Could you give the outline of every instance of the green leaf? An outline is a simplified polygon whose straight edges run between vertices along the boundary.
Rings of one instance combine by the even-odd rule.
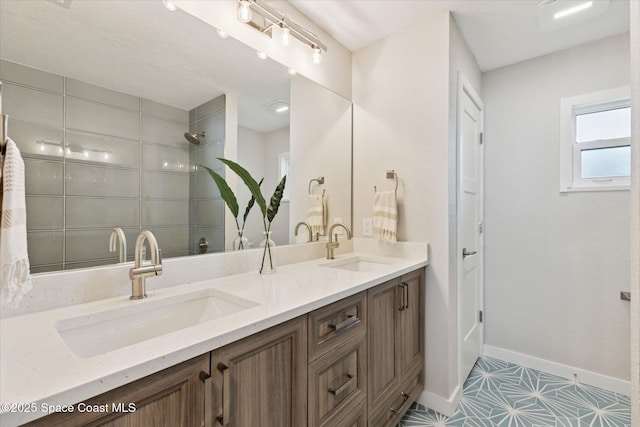
[[[243,220],[243,229],[246,222],[247,218],[250,211],[254,205],[255,201],[255,197],[252,195],[249,201],[246,209],[244,213]],[[260,187],[264,179],[263,177],[258,184]]]
[[[265,218],[267,213],[266,211],[267,209],[266,203],[264,197],[261,192],[260,186],[256,180],[250,175],[248,171],[238,164],[230,160],[222,158],[217,158],[227,166],[241,178],[255,199],[256,204],[257,203],[261,210],[263,218]]]
[[[224,179],[217,173],[211,169],[202,165],[198,165],[208,171],[211,176],[216,184],[220,192],[222,198],[235,218],[237,218],[239,213],[239,206],[235,195]]]
[[[276,188],[272,197],[271,197],[269,206],[267,209],[267,218],[270,224],[275,217],[278,211],[283,195],[286,182],[286,175],[284,175]]]

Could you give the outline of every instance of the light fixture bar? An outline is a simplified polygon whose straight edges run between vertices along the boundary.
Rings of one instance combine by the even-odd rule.
[[[249,6],[255,14],[263,18],[265,22],[262,26],[254,20],[252,20],[246,23],[266,34],[269,34],[274,26],[286,27],[290,29],[290,35],[311,48],[317,47],[327,52],[327,46],[321,42],[317,35],[286,17],[284,13],[260,0],[249,0]]]
[[[577,5],[563,10],[555,13],[553,16],[554,19],[560,19],[587,9],[593,5],[593,1],[587,1]]]

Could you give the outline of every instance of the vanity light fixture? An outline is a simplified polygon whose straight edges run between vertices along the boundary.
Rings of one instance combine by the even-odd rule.
[[[219,37],[224,39],[228,38],[228,34],[222,30],[221,29],[217,29],[217,33]]]
[[[327,51],[327,46],[321,42],[318,36],[301,25],[296,23],[290,19],[281,11],[269,5],[263,0],[238,0],[238,9],[237,14],[240,21],[249,25],[263,34],[270,38],[279,37],[284,47],[291,43],[291,38],[295,38],[312,49],[312,60],[315,64],[320,63],[322,51]]]
[[[177,9],[177,7],[172,1],[168,0],[162,0],[162,2],[165,8],[170,11],[176,11]]]

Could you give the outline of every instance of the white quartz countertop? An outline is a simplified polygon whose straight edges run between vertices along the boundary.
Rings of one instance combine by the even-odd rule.
[[[148,299],[136,301],[129,300],[129,295],[4,319],[0,321],[1,344],[0,351],[0,424],[4,427],[19,425],[44,415],[43,408],[74,404],[177,364],[359,292],[428,264],[426,249],[402,257],[374,256],[384,262],[371,271],[351,271],[323,266],[331,261],[323,258],[281,266],[275,274],[246,273],[154,290],[152,278],[148,282]],[[183,294],[206,289],[213,289],[254,302],[255,306],[233,314],[198,324],[95,356],[82,358],[70,351],[55,328],[56,322],[122,307],[133,307],[164,298],[177,298]],[[372,257],[368,254],[353,252],[336,256],[336,262],[360,256]]]

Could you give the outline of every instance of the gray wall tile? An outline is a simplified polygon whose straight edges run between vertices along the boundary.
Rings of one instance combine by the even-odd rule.
[[[182,253],[188,253],[189,227],[185,226],[179,226],[177,227],[150,227],[149,229],[155,236],[159,246],[163,254]]]
[[[51,265],[40,265],[36,266],[32,265],[30,266],[30,270],[31,274],[43,273],[57,271],[63,270],[63,264],[53,264]]]
[[[97,167],[92,165],[68,164],[66,167],[66,174],[65,179],[67,196],[119,197],[138,198],[140,193],[139,172],[134,170],[121,169],[104,167]]]
[[[114,137],[103,135],[70,131],[66,131],[66,144],[69,149],[66,154],[66,160],[70,162],[79,162],[86,163],[87,159],[82,152],[85,150],[90,150],[103,166],[117,166],[138,169],[140,166],[140,145],[139,141]]]
[[[3,86],[3,112],[14,119],[59,127],[63,127],[63,97],[59,95],[6,83]]]
[[[162,145],[142,143],[142,170],[169,172],[189,173],[189,161],[190,157],[189,152],[185,147],[170,147]]]
[[[70,230],[66,232],[66,261],[76,263],[88,260],[110,259],[110,264],[116,263],[118,258],[118,253],[113,253],[109,252],[109,243],[112,229],[89,229],[87,230]],[[128,260],[133,259],[136,238],[139,233],[139,228],[123,228],[127,242],[127,256]],[[92,264],[96,266],[101,264]]]
[[[142,199],[165,199],[188,200],[189,196],[189,175],[185,174],[168,174],[153,172],[142,172]]]
[[[222,95],[201,105],[196,108],[196,121],[216,113],[224,112],[225,106],[225,95]]]
[[[224,203],[222,199],[214,199],[212,200],[196,200],[196,209],[197,223],[199,226],[220,227],[224,227]]]
[[[184,133],[188,131],[188,125],[184,124],[180,124],[164,120],[149,116],[142,116],[142,137],[143,141],[167,145],[188,150],[189,146],[189,142],[184,137]]]
[[[27,233],[27,241],[30,264],[36,266],[44,264],[59,264],[63,262],[63,231],[36,231]]]
[[[142,227],[164,225],[168,226],[179,225],[189,225],[189,218],[188,201],[149,200],[142,202]]]
[[[139,114],[135,112],[116,108],[92,102],[74,98],[66,98],[66,127],[70,129],[86,131],[124,138],[135,139],[139,139]]]
[[[59,230],[63,229],[63,219],[64,197],[59,197],[26,196],[27,218],[27,224],[28,230]]]
[[[62,160],[64,153],[63,145],[64,143],[64,132],[62,128],[58,128],[30,123],[15,121],[10,118],[8,125],[9,129],[8,132],[12,139],[17,145],[21,152],[23,158],[57,159]]]
[[[108,198],[104,199],[96,198],[74,197],[67,197],[66,204],[66,225],[68,229],[79,228],[104,227],[134,227],[139,225],[139,201],[131,199],[116,199]]]
[[[207,253],[222,252],[224,251],[225,244],[224,243],[224,229],[220,228],[202,227],[198,226],[195,233],[196,241],[199,241],[200,237],[205,237],[209,244]]]
[[[140,101],[138,97],[115,91],[66,77],[66,95],[84,99],[138,112],[140,109]]]
[[[199,199],[208,198],[220,198],[220,193],[218,188],[214,181],[211,177],[207,172],[203,172],[193,175],[192,176],[192,180],[195,184],[195,194],[195,198]],[[222,176],[222,170],[216,170],[216,172]],[[243,185],[241,181],[238,181]]]
[[[141,99],[141,111],[143,115],[148,115],[178,123],[185,125],[189,125],[189,112],[185,110],[180,109],[153,101],[145,99]]]
[[[201,145],[221,141],[225,137],[224,128],[224,113],[219,113],[214,115],[207,117],[196,122],[196,131],[199,132],[205,131],[206,136],[205,140],[201,138]]]
[[[63,163],[61,162],[49,161],[33,159],[24,159],[25,165],[25,182],[27,195],[55,195],[64,196]]]
[[[4,60],[0,60],[0,79],[4,82],[12,82],[25,85],[62,94],[64,89],[63,77],[30,67],[25,66],[12,62]]]
[[[203,165],[220,172],[217,170],[224,171],[224,164],[217,159],[223,157],[224,157],[224,143],[218,142],[201,146],[194,150],[190,150],[190,160],[193,165]]]

